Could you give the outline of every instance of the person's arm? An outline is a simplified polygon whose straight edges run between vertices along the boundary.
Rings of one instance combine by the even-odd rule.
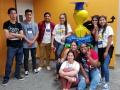
[[[24,38],[23,30],[20,30],[19,33],[10,33],[9,31],[9,34],[17,38],[21,38],[20,39]]]
[[[72,70],[68,72],[64,72],[62,68],[60,71],[60,75],[65,76],[71,76],[72,77],[77,75],[79,71],[80,67],[78,63],[75,67],[77,67]]]
[[[98,60],[97,53],[95,51],[94,53],[95,54],[94,57],[97,57],[95,58],[92,57],[93,55],[90,54],[94,54],[89,51],[91,50],[89,49],[87,53],[88,60],[87,61],[92,65],[95,67],[99,66],[98,65]]]
[[[6,38],[9,39],[13,39],[17,37],[14,36],[10,33],[9,32],[7,29],[4,29]]]
[[[111,34],[108,38],[108,41],[106,49],[104,55],[104,59],[108,54],[108,52],[111,45],[111,43],[113,40],[113,36]]]
[[[86,83],[89,83],[89,78],[82,65],[81,63],[80,66],[80,70],[81,74],[85,77]]]

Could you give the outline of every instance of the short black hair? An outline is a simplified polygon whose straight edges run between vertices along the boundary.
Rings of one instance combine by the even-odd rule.
[[[17,14],[17,12],[16,8],[9,8],[8,10],[8,14],[10,14],[12,10],[16,11]]]
[[[32,13],[32,10],[30,9],[26,9],[25,12],[26,15],[29,11],[30,12]]]
[[[49,12],[45,12],[44,14],[44,18],[47,14],[50,16],[51,16],[51,13]]]

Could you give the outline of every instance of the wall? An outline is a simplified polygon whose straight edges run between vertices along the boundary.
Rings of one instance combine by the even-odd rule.
[[[119,41],[120,35],[120,0],[117,1],[119,1],[118,5],[119,3],[119,9],[118,10],[119,14],[118,21],[118,30],[116,36],[117,34],[117,39],[116,42],[117,40],[116,45],[116,54],[119,55],[120,55],[120,44],[119,46],[120,42],[120,39]]]
[[[34,3],[35,20],[37,22],[41,21],[43,18],[43,16],[44,12],[48,11],[51,12],[52,16],[52,21],[55,21],[53,22],[58,23],[58,18],[60,13],[62,12],[66,12],[68,16],[68,21],[71,25],[73,29],[74,30],[76,26],[76,25],[73,19],[74,6],[75,5],[70,3],[74,0],[49,0],[51,1],[47,0],[35,0]],[[110,20],[110,17],[114,15],[116,18],[115,22],[112,24],[111,24],[114,30],[115,34],[114,42],[116,42],[116,36],[117,26],[118,20],[117,22],[118,12],[118,0],[88,0],[87,4],[87,8],[86,9],[88,10],[89,14],[89,16],[91,16],[95,14],[104,15],[105,15],[109,18],[107,19]],[[112,68],[115,64],[115,54],[111,62],[110,66],[112,66]]]
[[[15,7],[15,1],[13,0],[0,0],[0,75],[4,75],[5,66],[6,58],[6,40],[3,29],[2,29],[4,21],[8,20],[9,18],[7,12],[8,8],[13,7]]]
[[[18,10],[17,14],[18,12],[18,16],[21,15],[23,16],[23,21],[25,18],[25,11],[26,9],[30,9],[33,10],[33,0],[16,0],[17,12]],[[33,12],[33,16],[32,21],[34,21],[34,10]],[[21,6],[22,6],[22,7],[21,8]],[[19,20],[19,19],[18,18],[18,20]]]

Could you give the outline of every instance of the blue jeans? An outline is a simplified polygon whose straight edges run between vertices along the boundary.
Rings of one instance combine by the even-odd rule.
[[[20,67],[22,63],[23,55],[23,48],[17,48],[11,47],[7,47],[7,59],[6,63],[5,74],[4,78],[5,80],[9,80],[10,75],[12,66],[13,64],[14,57],[15,57],[16,63],[15,71],[14,75],[16,78],[20,76]]]
[[[55,40],[55,45],[56,49],[55,54],[55,58],[57,61],[59,57],[60,59],[63,49],[64,49],[64,45],[56,41]]]
[[[97,69],[90,70],[89,75],[88,73],[90,80],[90,89],[88,90],[96,90],[97,86],[100,81],[100,77],[101,78],[99,69],[95,68]],[[86,90],[86,83],[85,79],[81,74],[80,76],[79,79],[80,77],[80,82],[78,84],[78,90]]]
[[[105,77],[105,81],[108,82],[109,82],[109,68],[110,58],[109,54],[108,54],[105,59],[103,64],[101,66],[101,73],[102,77]]]

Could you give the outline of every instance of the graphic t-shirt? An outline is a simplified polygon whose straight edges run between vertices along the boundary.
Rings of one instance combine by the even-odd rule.
[[[51,43],[51,34],[50,23],[44,23],[46,24],[45,31],[43,38],[42,43],[47,43],[45,44]]]
[[[110,35],[114,35],[113,30],[111,26],[107,26],[105,31],[102,36],[103,29],[101,28],[100,27],[99,33],[98,44],[98,48],[103,48],[107,47],[108,39],[108,38]],[[113,44],[113,43],[114,42],[110,43]]]
[[[65,26],[60,24],[57,24],[54,29],[53,31],[53,35],[55,35],[55,40],[60,43],[63,44],[65,43],[60,40],[65,36]],[[67,25],[67,33],[72,32],[71,26],[68,24]]]
[[[22,28],[21,24],[17,22],[14,24],[13,25],[10,21],[6,21],[3,25],[3,29],[5,29],[9,31],[11,33],[15,33],[19,34],[19,33],[22,29]],[[7,46],[9,47],[13,47],[17,48],[22,47],[22,43],[23,44],[21,39],[20,39],[16,37],[16,38],[11,39],[7,39]]]
[[[78,73],[80,69],[80,64],[79,63],[75,61],[71,64],[67,61],[64,61],[61,66],[60,69],[62,70],[66,68],[77,70]]]
[[[86,55],[85,55],[81,53],[80,53],[77,58],[77,61],[82,64],[82,65],[86,72],[89,72],[89,70],[92,66],[93,67],[89,61]],[[90,49],[90,54],[93,60],[98,60],[98,55],[96,51],[92,49]]]
[[[21,23],[23,28],[24,33],[27,39],[30,40],[34,38],[39,31],[38,30],[38,25],[35,23],[34,22],[28,23],[25,21]],[[24,48],[36,48],[37,46],[35,42],[31,47],[29,47],[27,42],[24,40],[23,47]]]

